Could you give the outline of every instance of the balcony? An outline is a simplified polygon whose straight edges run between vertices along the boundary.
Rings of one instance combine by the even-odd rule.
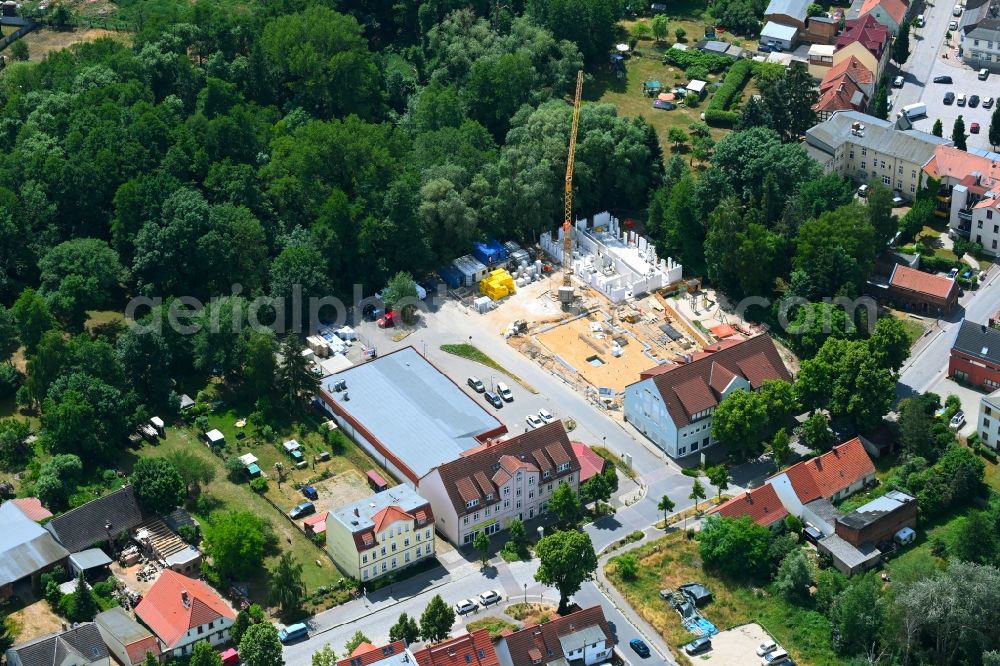
[[[961,226],[965,226],[967,231],[970,228],[972,219],[972,213],[971,209],[966,208],[958,210],[958,217],[960,221],[969,223]]]

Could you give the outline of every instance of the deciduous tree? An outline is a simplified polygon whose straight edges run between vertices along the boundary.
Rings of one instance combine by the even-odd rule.
[[[737,519],[710,516],[705,521],[697,536],[699,543],[699,553],[706,566],[710,567],[731,578],[743,579],[763,577],[768,568],[768,550],[770,535],[768,529],[757,524],[748,515]]]
[[[222,660],[220,655],[206,639],[195,642],[189,662],[189,666],[222,666]]]
[[[658,510],[663,512],[664,518],[664,527],[666,527],[668,516],[675,508],[675,504],[668,495],[663,495],[660,499],[657,505]]]
[[[547,505],[548,510],[555,516],[558,525],[564,529],[574,528],[579,517],[582,509],[579,497],[569,484],[563,480],[553,493]]]
[[[775,581],[775,586],[779,593],[793,603],[802,604],[808,601],[810,597],[809,587],[813,580],[814,573],[802,548],[797,548],[785,556],[781,561]]]
[[[130,480],[140,504],[148,511],[156,515],[166,515],[183,502],[185,495],[185,484],[181,476],[171,462],[167,458],[156,457],[152,458],[140,458],[134,466]]]
[[[597,559],[590,536],[586,533],[574,531],[558,531],[541,539],[535,549],[540,561],[538,570],[535,575],[535,579],[544,584],[556,586],[560,594],[559,612],[564,615],[567,611],[569,598],[577,592],[584,581],[590,580],[597,567]]]
[[[455,611],[443,600],[441,596],[436,594],[430,601],[421,616],[420,625],[420,634],[423,639],[432,643],[437,643],[447,638],[455,619]]]
[[[247,511],[230,511],[216,516],[206,525],[204,543],[207,551],[212,558],[213,565],[222,576],[231,580],[236,580],[252,576],[261,566],[268,539],[265,529],[265,521],[254,513]]]
[[[270,573],[270,582],[269,597],[270,603],[279,607],[282,616],[286,618],[294,618],[302,614],[303,610],[302,605],[307,592],[302,577],[302,565],[293,560],[290,553],[284,551],[275,567]]]
[[[246,666],[284,666],[283,653],[277,630],[274,625],[269,622],[261,622],[250,625],[244,633],[239,643],[240,662]]]
[[[396,623],[389,629],[389,637],[390,641],[405,640],[408,645],[414,643],[419,639],[420,633],[420,629],[415,619],[410,617],[405,611],[399,617]]]

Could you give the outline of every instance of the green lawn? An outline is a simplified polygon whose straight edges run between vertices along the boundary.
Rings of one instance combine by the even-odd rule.
[[[680,584],[699,580],[712,591],[715,599],[700,611],[721,631],[750,622],[758,623],[774,636],[799,663],[815,666],[837,666],[844,661],[834,653],[830,645],[830,628],[827,619],[817,611],[793,605],[763,589],[721,579],[702,568],[696,542],[685,540],[683,532],[679,531],[655,541],[634,551],[640,562],[638,577],[635,581],[625,582],[618,577],[613,562],[607,566],[606,573],[636,611],[664,637],[681,663],[693,663],[676,649],[694,637],[681,626],[679,616],[658,596],[661,588],[677,589]]]

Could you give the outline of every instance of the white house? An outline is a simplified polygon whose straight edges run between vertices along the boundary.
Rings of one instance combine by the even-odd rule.
[[[167,569],[162,571],[159,577],[135,609],[136,616],[157,635],[163,647],[163,653],[177,657],[190,655],[196,642],[204,640],[215,646],[227,642],[230,638],[230,628],[237,615],[223,598],[204,582]]]

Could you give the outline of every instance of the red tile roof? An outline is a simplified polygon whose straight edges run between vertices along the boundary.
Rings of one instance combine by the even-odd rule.
[[[590,478],[602,472],[607,461],[596,453],[588,445],[578,442],[572,442],[572,446],[573,452],[580,464],[581,469],[579,479],[581,484]]]
[[[469,512],[478,511],[486,499],[486,494],[473,479],[488,482],[495,501],[500,497],[497,483],[501,484],[519,469],[529,472],[539,472],[535,462],[540,456],[545,464],[541,469],[552,469],[552,480],[557,482],[561,478],[580,471],[580,464],[575,456],[562,422],[558,420],[517,436],[479,448],[437,468],[439,474],[457,514],[461,516]],[[561,472],[556,471],[558,464],[569,464],[568,468]],[[467,509],[467,503],[476,500],[480,503]]]
[[[977,171],[981,176],[981,182],[991,188],[1000,181],[1000,163],[979,155],[972,154],[953,146],[937,145],[932,159],[923,167],[923,171],[932,177],[939,180],[946,178],[962,180]]]
[[[368,642],[363,642],[357,646],[350,656],[341,659],[336,662],[336,666],[369,666],[377,663],[388,657],[405,653],[407,647],[405,641],[400,640],[381,647],[377,647]]]
[[[589,627],[599,627],[605,635],[605,645],[609,647],[613,646],[613,637],[602,610],[601,606],[593,606],[550,621],[543,625],[531,626],[505,636],[501,639],[506,644],[513,666],[532,666],[538,658],[543,664],[565,657],[559,638],[577,632]]]
[[[30,497],[25,498],[18,498],[11,501],[27,517],[31,520],[36,522],[40,522],[53,516],[51,512],[43,506],[38,498]]]
[[[744,516],[750,516],[754,521],[763,526],[767,526],[786,517],[788,513],[769,482],[759,487],[741,494],[710,510],[709,513],[731,518],[738,518]]]
[[[481,629],[470,634],[466,634],[418,651],[414,655],[417,666],[499,666],[499,661],[487,629]]]
[[[789,476],[800,500],[804,503],[820,497],[828,499],[838,492],[874,474],[876,470],[872,461],[859,437],[833,447],[830,451],[815,458],[797,463],[784,471]],[[797,481],[801,472],[792,470],[801,470],[810,477],[812,484],[811,488],[803,479],[801,487]]]
[[[398,505],[390,505],[377,512],[372,518],[375,532],[379,533],[383,531],[387,525],[399,520],[412,520],[415,518],[410,514],[405,512]]]
[[[854,110],[863,111],[867,105],[867,95],[847,73],[829,82],[826,88],[822,88],[817,103],[811,108],[818,113],[823,112],[830,113],[843,110]]]
[[[874,17],[869,14],[859,18],[846,21],[844,30],[837,39],[836,44],[837,50],[857,41],[874,55],[876,59],[880,61],[891,39],[888,29]]]
[[[164,570],[136,608],[135,613],[161,640],[169,650],[173,648],[189,629],[203,625],[220,618],[235,619],[236,614],[214,590],[200,580],[189,578],[170,570]]]
[[[151,653],[158,657],[160,654],[160,644],[155,636],[150,635],[140,640],[127,645],[126,649],[130,662],[133,666],[137,666],[143,662],[147,653]]]
[[[890,16],[897,25],[901,25],[908,10],[908,4],[902,0],[865,0],[860,9],[859,15],[864,16],[871,12],[877,7],[881,6],[884,11]]]
[[[957,289],[957,284],[955,280],[946,277],[935,275],[901,265],[896,265],[890,279],[890,286],[905,290],[927,295],[942,299],[949,299]]]
[[[748,381],[752,389],[758,389],[764,381],[774,379],[791,380],[791,375],[783,363],[771,338],[765,334],[748,339],[736,341],[728,345],[717,343],[706,349],[704,353],[683,364],[660,366],[642,375],[640,381],[651,378],[661,396],[674,423],[679,427],[689,424],[693,415],[716,406],[721,399],[721,390],[713,390],[713,374],[727,372],[732,375],[742,377]]]
[[[868,94],[872,93],[875,80],[874,74],[854,55],[831,67],[824,75],[819,87],[821,92],[834,85],[845,74]]]

